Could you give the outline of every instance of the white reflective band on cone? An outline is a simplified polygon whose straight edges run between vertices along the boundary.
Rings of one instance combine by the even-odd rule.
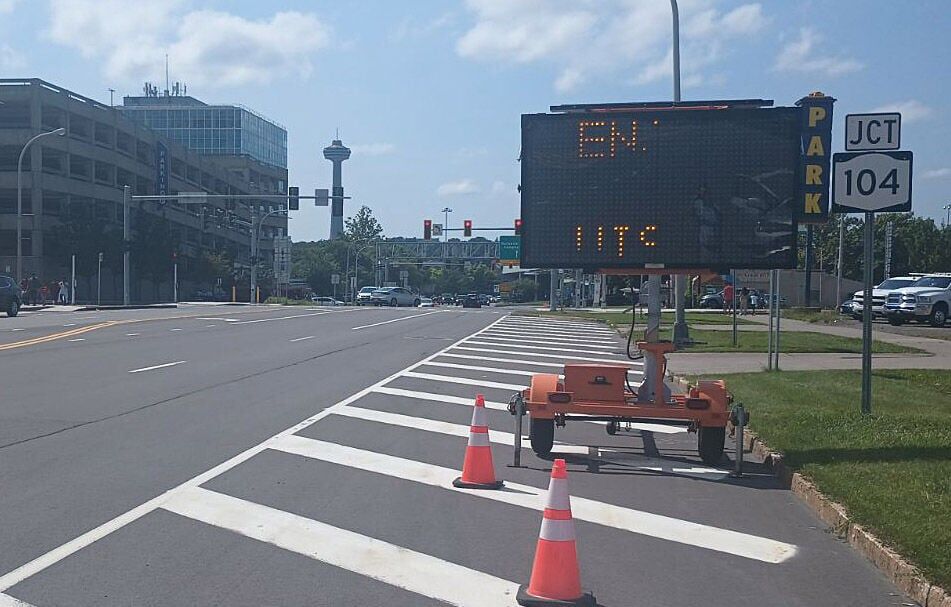
[[[575,541],[575,533],[573,524],[573,520],[554,520],[543,517],[539,538],[550,541]]]
[[[563,479],[551,478],[546,504],[546,508],[554,510],[570,510],[570,498],[567,485],[567,479]]]
[[[490,441],[488,433],[470,432],[468,446],[473,447],[490,447]]]
[[[474,406],[472,415],[471,426],[487,426],[485,407],[480,407]]]

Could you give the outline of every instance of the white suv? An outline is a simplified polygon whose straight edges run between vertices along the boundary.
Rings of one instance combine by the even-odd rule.
[[[885,315],[884,309],[884,305],[888,295],[891,291],[908,286],[909,286],[921,277],[920,276],[908,276],[888,278],[878,285],[873,288],[872,297],[872,313],[873,317]],[[863,318],[864,291],[855,291],[852,300],[853,302],[852,315],[857,321]]]
[[[899,289],[890,293],[885,304],[885,312],[890,324],[898,326],[909,320],[916,320],[920,322],[928,322],[935,327],[940,327],[945,324],[951,305],[951,274],[945,273],[925,275],[910,286]]]

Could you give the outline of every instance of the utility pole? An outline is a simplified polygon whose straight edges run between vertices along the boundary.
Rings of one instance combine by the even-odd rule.
[[[131,188],[129,185],[124,185],[123,190],[123,305],[126,306],[130,305],[130,218]]]
[[[689,329],[685,319],[685,280],[683,275],[672,275],[672,285],[674,292],[675,320],[673,328],[673,341],[677,346],[690,342]],[[677,0],[670,0],[672,15],[672,29],[673,39],[672,44],[673,66],[673,100],[676,104],[681,101],[680,56],[679,31],[679,12]]]
[[[807,225],[806,238],[805,264],[804,297],[804,303],[805,307],[811,307],[812,300],[811,293],[811,277],[813,261],[813,225]]]

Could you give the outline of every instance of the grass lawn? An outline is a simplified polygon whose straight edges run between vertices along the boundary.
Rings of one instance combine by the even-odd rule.
[[[690,329],[691,338],[700,343],[690,347],[686,352],[767,352],[768,331],[738,331],[738,346],[734,347],[732,343],[732,331]],[[817,332],[797,332],[783,331],[780,340],[780,350],[784,353],[862,353],[862,343],[860,339],[829,335]],[[531,315],[548,316],[562,318],[574,317],[595,320],[601,320],[621,329],[630,327],[630,315],[619,312],[596,313],[574,312],[536,312]],[[731,317],[717,314],[695,314],[688,314],[688,323],[693,324],[726,324],[731,322]],[[886,342],[873,341],[873,353],[910,353],[921,352],[918,349]],[[671,340],[673,316],[662,318],[661,339]],[[738,319],[738,324],[754,324],[750,321]]]
[[[813,323],[824,324],[834,324],[846,317],[842,316],[836,310],[821,310],[797,308],[782,309],[782,317],[797,320]]]
[[[631,312],[586,312],[580,311],[562,312],[537,312],[525,313],[530,315],[549,316],[556,318],[565,318],[572,317],[590,320],[600,320],[616,326],[630,326],[631,320]],[[705,313],[689,312],[685,314],[687,324],[694,325],[700,324],[711,325],[732,325],[732,316],[716,313]],[[674,313],[662,313],[662,324],[674,324]],[[637,313],[637,324],[642,325],[646,323],[646,314]],[[750,320],[743,319],[740,315],[737,319],[737,324],[754,324]]]
[[[751,411],[751,427],[773,449],[784,452],[787,464],[811,478],[823,492],[846,506],[854,520],[872,529],[881,539],[918,565],[931,581],[951,589],[951,370],[883,370],[874,372],[872,415],[864,418],[860,413],[860,371],[822,371],[736,374],[723,377],[732,393]]]
[[[788,353],[862,353],[862,339],[805,331],[782,331],[780,339],[780,352]],[[768,332],[738,331],[738,345],[734,348],[732,340],[732,331],[714,330],[690,330],[691,338],[699,343],[684,350],[689,352],[766,352],[768,345]],[[873,353],[913,353],[921,350],[887,342],[873,341]],[[660,338],[668,340],[672,338],[672,329],[663,327]]]

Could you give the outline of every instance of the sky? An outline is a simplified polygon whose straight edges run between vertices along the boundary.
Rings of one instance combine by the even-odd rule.
[[[240,103],[284,125],[288,130],[289,182],[305,193],[330,186],[331,164],[320,153],[337,132],[353,153],[343,170],[348,214],[369,205],[389,236],[420,237],[425,217],[441,223],[443,207],[452,207],[451,226],[471,218],[476,227],[510,226],[518,213],[520,114],[543,112],[557,104],[671,100],[671,9],[668,0],[355,0],[349,1],[49,0],[0,0],[0,77],[37,77],[108,104],[111,87],[118,97],[139,94],[146,80],[164,85],[166,52],[172,80],[186,83],[189,94],[209,103]],[[723,0],[680,0],[682,99],[766,98],[784,106],[817,89],[836,98],[833,151],[842,151],[846,113],[902,111],[902,148],[914,152],[913,211],[943,222],[951,194],[951,131],[947,117],[951,107],[951,11],[946,0],[773,0],[758,2]],[[289,224],[295,241],[327,238],[330,211],[304,202]]]

